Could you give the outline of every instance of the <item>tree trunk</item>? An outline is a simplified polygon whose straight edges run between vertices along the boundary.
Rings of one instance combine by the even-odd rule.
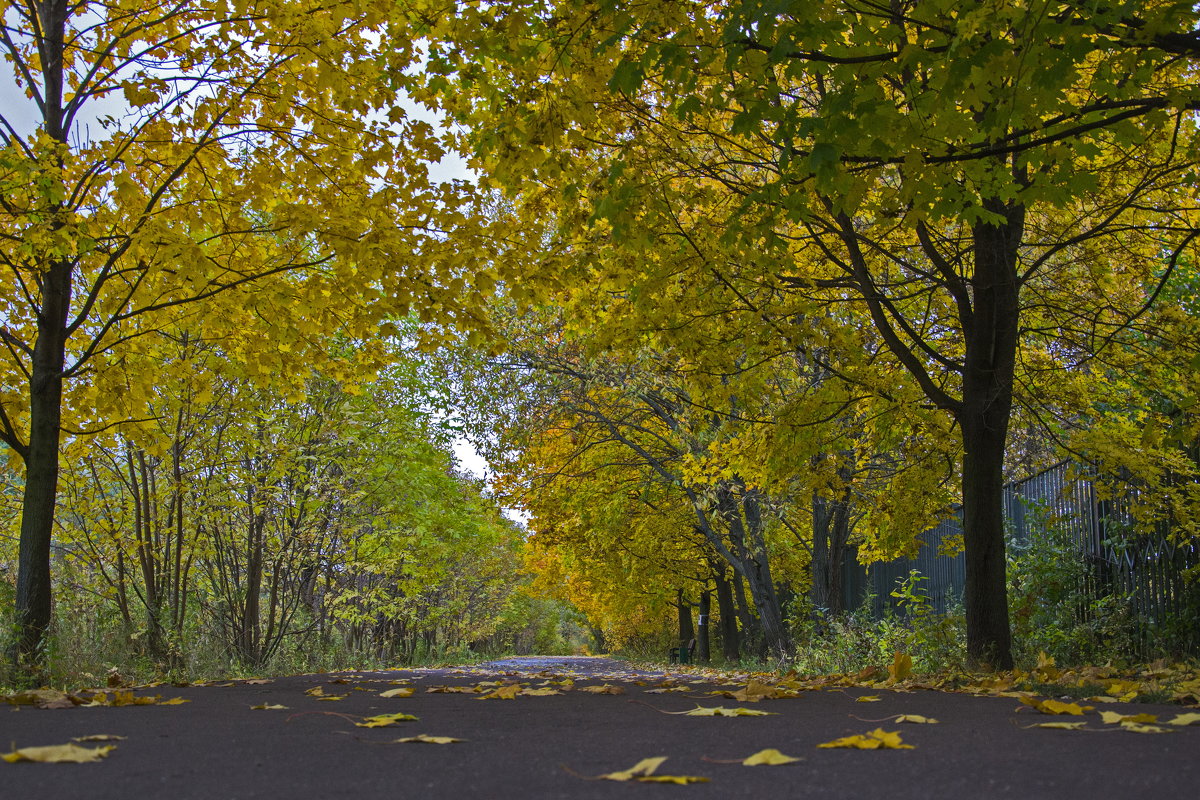
[[[721,641],[723,657],[728,664],[737,663],[740,659],[740,646],[738,630],[737,613],[735,609],[731,585],[726,576],[726,568],[722,563],[714,561],[712,565],[719,619],[719,633]]]
[[[818,614],[833,617],[845,612],[843,572],[850,530],[850,505],[848,495],[832,501],[814,493],[813,500],[813,546],[811,570],[812,583],[809,598]]]
[[[711,660],[710,637],[710,628],[711,592],[706,588],[700,594],[697,623],[697,659],[700,663],[707,664]]]
[[[695,636],[690,603],[687,602],[682,590],[677,590],[677,598],[676,603],[678,619],[679,647],[687,647],[689,643]]]
[[[964,445],[962,484],[966,573],[964,600],[966,614],[968,660],[976,666],[1005,669],[1013,667],[1006,585],[1006,564],[1003,519],[1003,462],[1011,409],[1013,379],[1019,330],[1019,282],[1016,267],[1017,252],[1023,233],[1025,208],[989,200],[984,207],[1004,217],[1003,225],[979,223],[973,229],[975,265],[971,317],[964,321],[965,351],[962,406],[958,418]]]
[[[67,324],[70,307],[73,263],[69,258],[53,258],[36,280],[40,302],[37,318],[37,336],[33,349],[29,378],[30,430],[25,462],[26,474],[23,498],[15,605],[15,635],[11,657],[14,663],[35,669],[41,665],[52,613],[50,554],[59,474],[59,452]],[[65,147],[67,143],[63,105],[63,61],[65,26],[68,10],[66,0],[55,0],[35,6],[42,32],[38,43],[44,83],[42,107],[46,136]],[[48,205],[48,219],[51,230],[63,227],[61,200]]]

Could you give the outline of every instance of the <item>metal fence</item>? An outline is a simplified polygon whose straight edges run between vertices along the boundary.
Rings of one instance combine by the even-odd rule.
[[[1115,598],[1127,606],[1141,642],[1168,643],[1172,649],[1200,653],[1200,580],[1187,580],[1185,572],[1200,569],[1200,549],[1195,541],[1173,541],[1166,524],[1135,534],[1131,510],[1142,491],[1132,485],[1123,486],[1120,500],[1105,499],[1083,466],[1063,461],[1031,477],[1004,487],[1004,518],[1014,544],[1028,543],[1033,529],[1052,527],[1067,540],[1084,564],[1079,595],[1085,599]],[[922,533],[917,557],[862,566],[847,558],[843,583],[847,608],[857,608],[869,595],[875,616],[903,612],[899,599],[890,594],[914,569],[926,578],[919,583],[937,613],[945,614],[961,602],[965,576],[965,561],[961,554],[951,557],[938,554],[944,539],[962,534],[960,519],[952,518]]]

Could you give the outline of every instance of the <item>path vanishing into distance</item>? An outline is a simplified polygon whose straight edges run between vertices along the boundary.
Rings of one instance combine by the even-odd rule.
[[[0,798],[106,799],[152,798],[220,800],[248,798],[792,798],[969,798],[984,797],[1067,798],[1190,797],[1200,782],[1200,725],[1150,725],[1167,733],[1138,733],[1142,726],[1105,724],[1100,711],[1156,715],[1160,724],[1193,711],[1177,705],[1098,703],[1082,716],[1046,716],[1013,696],[976,696],[914,688],[842,687],[799,679],[692,671],[639,672],[618,661],[595,657],[543,658],[529,656],[469,667],[332,673],[182,686],[163,685],[105,692],[93,707],[51,692],[23,698],[58,707],[0,706],[0,751],[56,745],[91,736],[77,746],[111,751],[91,763],[0,763]],[[906,749],[821,748],[817,745],[860,735]],[[745,766],[741,761],[766,749],[799,759],[783,765]],[[697,708],[754,712],[748,716],[687,715]],[[647,775],[627,773],[646,758],[666,758]],[[465,740],[446,744],[396,741],[422,735]],[[1036,727],[1043,722],[1084,723],[1077,730]],[[937,724],[897,721],[898,714],[937,719]],[[678,782],[637,781],[664,777]]]

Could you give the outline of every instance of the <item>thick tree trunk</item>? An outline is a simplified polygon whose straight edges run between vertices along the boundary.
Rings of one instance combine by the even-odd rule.
[[[837,616],[845,611],[843,584],[843,571],[850,529],[850,506],[848,497],[832,500],[813,494],[813,545],[811,569],[812,582],[809,597],[813,607],[823,616]]]
[[[40,304],[29,376],[30,427],[22,511],[15,604],[15,635],[11,657],[14,663],[40,666],[52,613],[50,555],[59,472],[59,452],[67,323],[70,306],[73,262],[63,257],[46,262],[44,271],[37,278]],[[64,76],[63,51],[68,6],[65,0],[50,0],[35,7],[42,34],[38,42],[44,83],[42,107],[46,136],[66,147],[67,143],[63,106]],[[52,204],[47,210],[50,228],[62,227],[61,205]]]
[[[686,647],[695,636],[693,623],[691,606],[684,595],[682,590],[677,590],[677,598],[676,602],[678,621],[679,647]]]
[[[962,483],[966,572],[964,603],[966,612],[968,660],[976,666],[1006,669],[1012,668],[1011,639],[1006,586],[1006,564],[1003,519],[1003,462],[1011,410],[1014,369],[1019,332],[1019,281],[1016,267],[1018,249],[1023,235],[1024,208],[988,201],[984,206],[1006,220],[998,225],[979,223],[973,229],[975,269],[972,285],[972,316],[964,321],[965,351],[962,404],[958,416],[964,444]]]

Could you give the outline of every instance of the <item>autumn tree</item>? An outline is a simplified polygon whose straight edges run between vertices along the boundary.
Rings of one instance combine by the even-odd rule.
[[[404,112],[406,71],[419,57],[411,20],[401,8],[365,2],[342,3],[223,0],[198,3],[127,2],[99,3],[51,0],[4,4],[0,48],[27,104],[6,106],[0,117],[0,258],[3,262],[0,436],[24,472],[16,647],[22,659],[37,659],[52,612],[49,563],[62,433],[80,436],[147,414],[146,403],[163,376],[136,353],[172,323],[188,320],[195,335],[226,341],[226,354],[295,386],[304,366],[326,359],[315,334],[336,328],[363,339],[384,315],[417,307],[428,320],[464,312],[450,297],[464,289],[460,268],[471,248],[443,249],[438,229],[459,216],[455,189],[430,181],[425,167],[444,155],[432,128]],[[350,376],[349,361],[333,371]]]
[[[1011,666],[1001,499],[1006,441],[1020,371],[1056,362],[1055,328],[1065,321],[1111,333],[1141,311],[1195,238],[1193,193],[1186,177],[1194,162],[1192,109],[1196,87],[1182,58],[1195,50],[1195,10],[1183,3],[1081,5],[1056,0],[971,7],[942,2],[808,3],[768,9],[757,3],[679,3],[661,6],[504,4],[465,8],[444,23],[450,46],[435,50],[429,90],[446,96],[491,182],[507,188],[531,220],[553,208],[562,227],[541,272],[550,286],[563,282],[564,262],[588,246],[601,288],[623,285],[647,312],[629,325],[654,329],[655,294],[694,275],[673,252],[695,254],[693,230],[720,228],[708,258],[691,257],[693,267],[810,301],[802,318],[760,305],[761,337],[800,322],[808,331],[864,324],[957,439],[966,546],[968,652],[974,663]],[[819,307],[854,311],[821,316]]]

